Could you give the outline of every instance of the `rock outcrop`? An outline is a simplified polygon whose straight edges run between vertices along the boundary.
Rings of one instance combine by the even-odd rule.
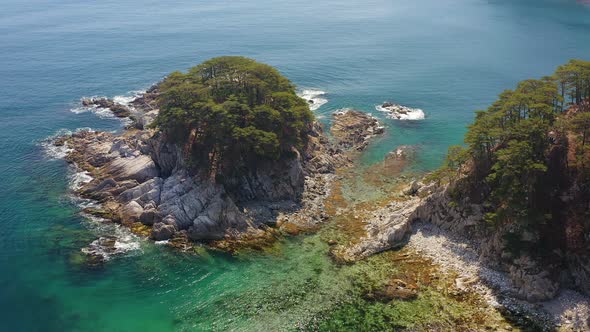
[[[513,295],[531,302],[545,301],[553,298],[558,292],[560,287],[555,275],[551,274],[548,269],[537,261],[527,256],[522,256],[516,259],[511,256],[506,248],[505,237],[506,229],[490,229],[484,220],[484,214],[482,206],[477,204],[471,204],[467,198],[457,202],[452,194],[453,190],[453,185],[440,185],[432,183],[428,185],[415,181],[403,190],[403,197],[374,212],[365,222],[366,235],[357,243],[346,250],[342,258],[346,261],[354,261],[388,249],[403,246],[411,232],[411,225],[415,222],[430,223],[445,231],[472,239],[471,244],[479,254],[481,259],[486,265],[507,273],[512,281],[515,291]]]
[[[334,122],[331,128],[332,135],[336,138],[339,146],[344,149],[348,149],[363,150],[368,144],[371,138],[384,132],[384,127],[380,126],[377,119],[365,113],[353,110],[343,110],[333,113]]]
[[[415,211],[421,202],[418,197],[413,197],[406,200],[392,202],[385,207],[374,212],[370,219],[365,221],[366,225],[365,228],[367,235],[357,244],[347,250],[345,254],[344,260],[350,261],[356,259],[367,257],[382,251],[401,246],[404,242],[411,231],[411,222],[415,217]]]
[[[399,120],[419,120],[424,119],[425,116],[423,110],[416,108],[412,108],[389,102],[386,102],[381,105],[376,106],[376,110],[386,113],[388,118]]]
[[[307,146],[300,151],[294,151],[293,156],[274,162],[262,162],[255,168],[221,180],[212,178],[208,173],[187,167],[184,148],[167,142],[163,134],[153,129],[143,129],[157,114],[157,86],[125,106],[104,98],[83,99],[83,105],[121,110],[117,116],[133,115],[135,123],[119,135],[103,132],[82,131],[60,139],[60,144],[67,144],[70,150],[66,159],[94,178],[79,189],[79,195],[99,201],[102,207],[87,212],[131,226],[140,224],[151,229],[151,238],[160,241],[180,236],[196,241],[206,241],[253,236],[264,232],[265,227],[287,222],[307,226],[316,225],[325,219],[323,205],[336,169],[351,164],[347,151],[364,149],[371,137],[383,132],[377,121],[369,115],[354,111],[343,112],[335,115],[333,130],[334,144],[325,135],[317,122],[310,128]]]
[[[108,108],[115,116],[123,118],[130,116],[132,112],[130,108],[124,105],[117,103],[110,99],[103,97],[93,97],[91,98],[83,98],[81,101],[83,106],[90,107],[104,108],[104,109]]]

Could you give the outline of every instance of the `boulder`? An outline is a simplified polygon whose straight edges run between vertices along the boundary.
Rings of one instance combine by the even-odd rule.
[[[134,222],[139,221],[140,216],[141,216],[144,211],[143,207],[135,201],[131,201],[122,207],[121,211],[122,217],[124,220]]]
[[[167,215],[167,216],[163,218],[162,222],[165,224],[174,226],[177,229],[179,229],[178,224],[176,220],[173,216],[169,215]]]
[[[552,299],[556,295],[559,290],[559,283],[551,278],[549,272],[545,270],[531,258],[528,256],[522,256],[517,259],[515,259],[509,270],[510,277],[513,283],[518,290],[518,296],[530,302],[537,302]]]
[[[130,179],[135,180],[141,183],[159,176],[159,172],[153,160],[148,155],[141,155],[136,157],[122,158],[117,158],[110,163],[107,167],[107,172],[112,175],[114,179],[118,181],[123,180],[128,180]]]
[[[421,183],[417,181],[413,181],[411,185],[403,190],[403,192],[405,195],[412,196],[416,195],[420,189],[422,185]]]
[[[120,117],[129,117],[131,114],[131,109],[124,105],[117,103],[110,99],[103,97],[94,97],[90,98],[83,98],[81,101],[83,106],[89,107],[92,106],[100,108],[107,108],[111,110],[115,116]]]
[[[357,244],[346,251],[345,258],[354,260],[367,257],[373,254],[402,245],[411,231],[411,222],[416,219],[414,212],[422,201],[416,197],[412,197],[411,199],[399,202],[392,202],[386,207],[379,210],[371,217],[365,221],[365,228],[367,235]]]
[[[142,214],[140,215],[139,219],[142,224],[149,226],[151,226],[160,221],[160,216],[157,210],[153,208],[152,208],[148,210],[144,210]]]
[[[165,224],[161,222],[157,223],[155,223],[152,229],[152,237],[157,241],[161,241],[170,239],[176,232],[177,231],[175,227],[174,226]]]
[[[117,187],[118,186],[117,182],[113,179],[111,178],[107,178],[96,185],[89,188],[85,191],[85,193],[89,193],[102,191]]]

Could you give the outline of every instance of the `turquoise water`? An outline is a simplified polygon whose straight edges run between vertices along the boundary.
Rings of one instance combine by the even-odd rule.
[[[455,0],[273,1],[269,0],[231,1],[26,1],[4,0],[0,12],[0,273],[0,327],[5,331],[148,331],[220,329],[271,330],[290,328],[337,303],[351,286],[348,269],[331,265],[324,245],[314,236],[284,240],[273,253],[233,256],[204,252],[199,256],[178,254],[141,240],[138,249],[113,259],[100,269],[86,269],[75,263],[76,254],[102,231],[79,215],[77,206],[68,197],[68,169],[64,161],[49,157],[41,142],[64,129],[73,130],[83,127],[106,130],[121,129],[120,121],[72,111],[81,96],[99,95],[116,96],[145,88],[173,70],[184,69],[213,56],[235,54],[248,56],[275,66],[300,87],[325,90],[329,102],[316,112],[320,117],[345,106],[375,113],[374,106],[386,100],[425,110],[426,120],[410,122],[384,120],[389,132],[364,155],[366,163],[377,161],[399,144],[419,145],[418,168],[426,170],[438,166],[448,145],[460,143],[473,110],[486,107],[499,92],[523,79],[548,74],[572,57],[590,59],[590,9],[573,1],[560,0]]]

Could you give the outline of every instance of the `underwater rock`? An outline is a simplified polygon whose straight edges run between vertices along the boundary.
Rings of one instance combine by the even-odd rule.
[[[412,300],[417,298],[418,294],[418,289],[417,285],[408,283],[408,282],[398,279],[392,279],[383,287],[379,289],[372,294],[374,299],[378,301],[384,302],[388,302],[392,300]]]

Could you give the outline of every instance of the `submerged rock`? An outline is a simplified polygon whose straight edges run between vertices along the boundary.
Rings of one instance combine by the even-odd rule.
[[[412,300],[417,298],[418,294],[418,289],[417,285],[408,283],[408,282],[398,279],[392,279],[384,286],[373,293],[372,297],[376,300],[384,302],[388,302],[392,300]]]

